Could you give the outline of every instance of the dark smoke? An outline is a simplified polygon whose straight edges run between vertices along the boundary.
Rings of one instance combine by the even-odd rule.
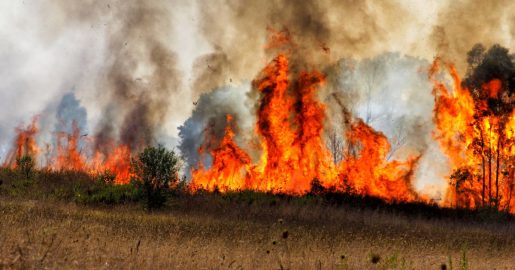
[[[205,56],[196,63],[197,80],[193,90],[197,95],[222,85],[229,80],[242,80],[255,77],[256,71],[261,69],[265,55],[264,48],[269,30],[280,31],[287,29],[293,38],[295,46],[290,59],[293,69],[319,68],[347,55],[353,55],[358,57],[371,56],[384,51],[380,44],[391,36],[390,29],[402,29],[407,26],[399,21],[398,17],[411,18],[409,11],[400,5],[386,1],[371,3],[363,1],[286,1],[282,0],[268,1],[228,1],[204,3],[201,7],[201,32],[212,45],[216,52]]]
[[[464,83],[467,87],[474,88],[481,88],[481,85],[493,79],[498,79],[502,81],[505,89],[511,93],[515,93],[515,54],[509,54],[509,50],[499,45],[493,45],[487,52],[485,47],[481,44],[477,44],[467,53],[468,57],[467,61],[469,65],[469,69],[467,73],[467,77],[464,79]]]
[[[471,93],[478,107],[485,101],[488,106],[488,114],[503,115],[509,115],[515,107],[515,54],[509,54],[509,50],[499,45],[494,45],[487,51],[483,45],[477,44],[468,53],[468,62],[469,66],[466,79],[465,77],[463,84]],[[485,88],[485,84],[493,80],[500,80],[501,86],[496,96],[492,96]]]
[[[99,93],[98,98],[102,100],[105,105],[103,110],[101,123],[95,128],[96,149],[105,152],[114,141],[128,145],[132,151],[139,151],[143,146],[155,143],[156,137],[165,121],[170,110],[171,96],[177,94],[180,89],[179,73],[176,68],[176,54],[169,49],[166,43],[168,38],[167,34],[172,29],[170,6],[163,1],[115,1],[103,3],[97,2],[86,2],[82,5],[61,0],[57,5],[66,13],[70,20],[80,24],[95,24],[99,22],[105,22],[108,50],[103,71],[104,75],[97,84]]]

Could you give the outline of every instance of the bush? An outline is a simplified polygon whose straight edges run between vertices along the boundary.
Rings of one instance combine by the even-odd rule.
[[[17,159],[16,162],[18,170],[28,179],[31,177],[35,164],[33,159],[32,157],[28,155],[25,155]]]
[[[159,145],[156,147],[147,147],[140,153],[136,159],[133,159],[131,168],[133,172],[134,178],[133,180],[140,183],[145,204],[147,210],[161,207],[165,201],[165,197],[163,193],[163,189],[168,189],[170,185],[174,185],[178,182],[179,158],[174,152],[166,149],[163,146]]]

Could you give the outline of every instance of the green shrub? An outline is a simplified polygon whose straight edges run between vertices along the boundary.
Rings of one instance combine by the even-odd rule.
[[[140,186],[146,209],[149,210],[161,207],[164,203],[166,199],[163,193],[163,189],[169,189],[170,185],[175,186],[178,181],[179,161],[179,157],[172,151],[165,149],[163,146],[159,145],[156,147],[147,147],[132,161],[131,168],[134,176],[133,180],[140,184]]]

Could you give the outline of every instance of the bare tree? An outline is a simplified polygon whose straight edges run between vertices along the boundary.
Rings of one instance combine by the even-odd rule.
[[[332,156],[333,160],[333,162],[335,165],[340,163],[343,159],[344,155],[344,143],[343,138],[334,130],[336,129],[333,129],[329,132],[327,144]]]
[[[391,139],[390,140],[390,144],[391,146],[390,151],[387,156],[387,160],[391,160],[397,151],[403,147],[406,143],[408,138],[408,136],[405,130],[405,121],[400,121],[396,128],[394,129],[394,133]]]

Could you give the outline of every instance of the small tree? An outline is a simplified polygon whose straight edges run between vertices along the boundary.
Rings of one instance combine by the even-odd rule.
[[[25,179],[29,179],[32,174],[35,164],[33,159],[32,157],[28,155],[24,155],[16,160],[16,163],[18,170],[27,178]]]
[[[132,162],[132,167],[131,165],[134,180],[141,184],[144,198],[147,210],[161,207],[165,201],[162,191],[178,181],[179,159],[177,155],[172,151],[168,150],[159,144],[157,147],[146,147]]]

